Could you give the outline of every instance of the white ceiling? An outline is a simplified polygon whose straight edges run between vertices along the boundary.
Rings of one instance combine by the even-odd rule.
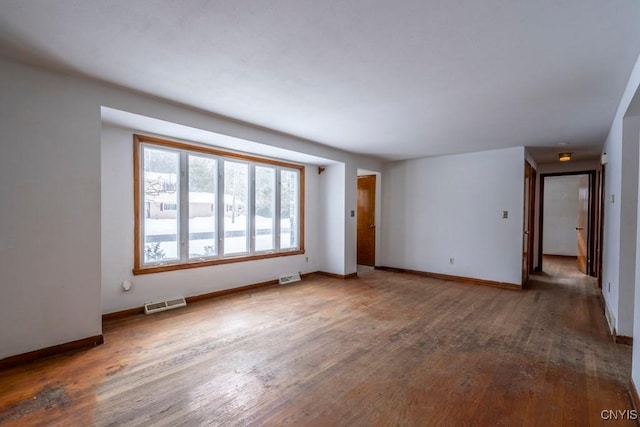
[[[605,138],[630,73],[640,51],[640,2],[636,0],[450,0],[434,1],[418,0],[388,1],[374,0],[329,1],[291,0],[257,1],[165,0],[0,0],[0,55],[38,65],[70,71],[339,148],[389,159],[398,159],[517,146],[550,147],[555,153],[561,140],[596,153]]]

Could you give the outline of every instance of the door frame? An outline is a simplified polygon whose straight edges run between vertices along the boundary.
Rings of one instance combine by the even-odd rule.
[[[588,225],[587,262],[587,274],[591,276],[595,276],[596,267],[595,266],[596,261],[595,242],[595,226],[594,222],[596,210],[595,211],[596,201],[594,196],[596,193],[596,170],[581,170],[583,171],[560,172],[540,174],[539,218],[538,237],[538,264],[536,268],[537,271],[543,271],[543,240],[544,218],[544,181],[546,177],[568,176],[577,175],[588,175],[589,183],[589,198],[588,221]]]
[[[598,198],[597,202],[598,204],[596,214],[596,221],[597,233],[595,237],[596,239],[596,262],[595,271],[597,278],[598,287],[602,288],[603,273],[602,275],[603,267],[603,251],[604,247],[603,243],[604,239],[604,224],[606,191],[605,187],[606,179],[606,164],[601,164],[597,172],[597,186]]]
[[[527,235],[526,249],[523,245],[523,264],[522,279],[522,284],[524,287],[534,269],[534,256],[535,220],[535,204],[536,198],[537,172],[535,168],[525,159],[525,174],[524,178],[525,192],[525,196],[528,189],[528,199],[524,200],[525,209],[524,213],[523,230],[523,234]],[[528,256],[526,262],[526,266],[524,265],[525,249]],[[529,180],[527,184],[527,177]]]
[[[358,182],[360,178],[373,176],[375,179],[374,194],[374,204],[372,207],[374,211],[374,217],[373,221],[374,229],[373,254],[373,267],[377,266],[380,237],[379,227],[381,223],[381,187],[382,183],[381,178],[381,172],[363,169],[357,169],[356,186],[356,195],[358,191]],[[355,242],[356,252],[355,254],[356,258],[356,265],[358,265],[358,223],[359,215],[357,207],[355,215],[356,219],[356,237]]]

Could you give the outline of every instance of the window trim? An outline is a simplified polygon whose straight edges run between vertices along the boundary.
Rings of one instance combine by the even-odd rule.
[[[134,275],[155,273],[241,262],[305,254],[305,166],[301,165],[263,157],[219,149],[194,143],[180,142],[138,134],[133,134],[134,146],[134,177],[133,181],[134,189]],[[275,166],[299,171],[299,248],[281,250],[277,252],[263,252],[255,254],[241,254],[237,256],[220,254],[218,258],[206,260],[182,261],[181,260],[168,262],[164,264],[145,266],[141,259],[142,251],[142,224],[144,209],[141,205],[143,197],[141,185],[141,162],[142,164],[141,149],[142,144],[152,144],[160,147],[206,154],[224,158]]]

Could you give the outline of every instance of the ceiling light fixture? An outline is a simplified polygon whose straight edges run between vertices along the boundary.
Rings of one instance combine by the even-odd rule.
[[[559,161],[563,162],[570,161],[571,159],[572,153],[568,152],[564,152],[566,153],[562,153],[558,154]]]

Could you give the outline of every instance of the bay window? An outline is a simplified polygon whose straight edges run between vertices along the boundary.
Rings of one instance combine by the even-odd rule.
[[[139,274],[304,253],[304,202],[303,198],[304,166],[279,161],[225,151],[206,146],[169,141],[135,134],[134,139],[135,252],[134,273]]]

